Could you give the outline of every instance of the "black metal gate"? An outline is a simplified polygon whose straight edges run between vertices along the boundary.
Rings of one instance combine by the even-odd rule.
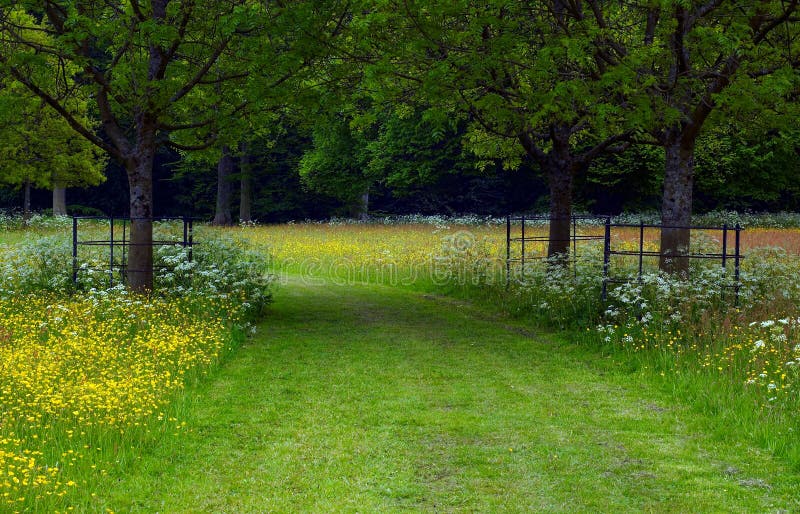
[[[646,224],[642,222],[638,224],[611,223],[609,218],[605,225],[604,235],[602,300],[607,298],[608,283],[629,283],[633,281],[633,277],[611,277],[611,259],[613,255],[626,256],[636,256],[638,272],[635,279],[641,283],[642,279],[644,258],[680,257],[690,260],[719,260],[723,270],[727,270],[729,261],[733,260],[734,274],[732,283],[723,283],[720,287],[734,289],[735,305],[738,305],[740,286],[740,267],[741,261],[744,257],[741,253],[741,234],[743,230],[738,223],[732,229],[725,223],[721,227],[711,226],[668,226],[653,224]],[[720,252],[688,252],[679,256],[666,254],[661,251],[645,251],[645,229],[655,229],[660,232],[664,228],[690,230],[694,232],[720,232]],[[621,250],[612,248],[612,232],[613,228],[638,228],[638,248],[634,250]],[[733,233],[733,253],[729,253],[728,239]]]
[[[511,270],[514,263],[518,263],[523,274],[526,261],[547,259],[547,252],[537,253],[530,252],[530,244],[548,243],[550,240],[548,235],[533,235],[530,229],[537,226],[547,226],[554,218],[536,215],[528,216],[506,216],[506,238],[507,248],[506,271],[507,285],[510,281]],[[606,216],[583,216],[575,215],[570,217],[570,235],[566,241],[572,245],[572,258],[569,262],[574,263],[579,254],[578,245],[583,243],[602,240],[604,236],[594,235],[579,231],[586,226],[599,226],[610,219]],[[520,246],[517,252],[513,248],[516,243]],[[573,265],[573,269],[577,274],[577,270]]]
[[[670,257],[660,251],[645,250],[646,230],[656,230],[660,233],[663,228],[678,229],[687,229],[696,232],[710,232],[719,234],[720,251],[702,252],[688,252],[678,257],[688,259],[719,260],[722,268],[727,271],[732,261],[733,267],[733,277],[730,282],[721,284],[723,288],[733,289],[736,304],[738,304],[740,285],[740,264],[744,256],[741,252],[741,234],[743,230],[738,223],[732,228],[726,224],[719,226],[666,226],[655,224],[644,224],[612,223],[611,216],[572,216],[571,221],[570,240],[572,248],[571,263],[575,263],[580,243],[603,241],[602,281],[601,295],[603,300],[607,299],[608,283],[628,283],[642,280],[645,258],[655,258]],[[512,266],[519,265],[523,277],[526,261],[547,259],[547,252],[534,253],[530,251],[530,243],[548,243],[549,235],[532,234],[531,225],[540,227],[548,225],[552,218],[545,216],[506,216],[506,282],[510,285],[512,274]],[[612,256],[628,256],[637,258],[637,271],[635,276],[612,276]],[[614,229],[629,229],[638,227],[638,242],[635,249],[623,249],[613,246]],[[603,235],[580,231],[581,226],[585,228],[603,226]],[[572,268],[577,271],[575,264]]]
[[[114,286],[116,274],[120,283],[124,283],[126,275],[128,249],[133,245],[129,238],[130,217],[74,216],[72,222],[72,278],[74,285],[78,284],[79,272],[84,271],[105,271],[108,275],[108,284],[110,288]],[[185,217],[155,217],[146,219],[155,223],[175,223],[179,229],[174,236],[163,239],[154,240],[151,246],[180,246],[188,250],[187,257],[191,263],[194,243],[194,235],[193,218]],[[93,247],[107,251],[102,260],[106,264],[91,266],[80,264],[80,247]],[[102,232],[103,226],[107,224],[107,238],[80,239],[80,221],[93,222],[94,227],[86,230],[91,233]],[[154,265],[154,270],[170,268],[166,265]]]

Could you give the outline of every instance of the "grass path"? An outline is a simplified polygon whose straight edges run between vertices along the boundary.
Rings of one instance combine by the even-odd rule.
[[[119,512],[404,512],[539,512],[791,512],[800,509],[798,477],[772,459],[741,442],[718,440],[705,435],[708,420],[694,415],[598,355],[552,336],[539,336],[452,301],[379,286],[346,287],[301,284],[298,280],[283,287],[260,331],[217,372],[189,395],[185,417],[190,431],[175,442],[154,449],[122,476],[98,500],[98,511],[108,506]]]

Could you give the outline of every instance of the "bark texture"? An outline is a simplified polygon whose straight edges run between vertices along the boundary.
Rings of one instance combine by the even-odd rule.
[[[242,143],[241,150],[242,154],[240,160],[240,192],[239,221],[242,223],[248,223],[252,222],[252,171],[251,167],[252,165],[251,158],[247,150],[247,146]]]
[[[140,293],[146,293],[153,290],[153,187],[152,174],[153,162],[157,147],[154,142],[150,145],[140,146],[134,157],[126,161],[130,193],[130,247],[128,253],[126,276],[127,285],[130,290]]]
[[[359,220],[364,221],[369,220],[369,197],[370,195],[369,190],[369,186],[360,197],[359,201],[358,216]]]
[[[692,204],[694,158],[694,138],[683,138],[678,135],[668,137],[665,143],[665,172],[662,202],[662,221],[660,269],[668,273],[688,276],[689,267],[690,231]]]
[[[572,160],[566,155],[553,156],[548,160],[546,172],[550,191],[550,197],[548,258],[566,262],[569,258],[571,229],[573,178],[574,170]]]
[[[56,185],[53,189],[53,201],[52,208],[54,216],[67,216],[66,201],[66,188]]]

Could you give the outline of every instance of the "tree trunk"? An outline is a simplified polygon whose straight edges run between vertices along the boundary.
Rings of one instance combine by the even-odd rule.
[[[146,293],[153,290],[153,188],[152,173],[153,163],[156,147],[145,148],[137,152],[138,157],[127,161],[126,168],[128,176],[130,193],[130,237],[126,275],[128,288],[133,292]]]
[[[688,276],[689,265],[690,229],[692,205],[694,154],[694,139],[687,140],[678,133],[665,139],[665,170],[662,205],[662,219],[660,269],[668,273]]]
[[[23,186],[24,191],[23,206],[23,219],[26,225],[31,217],[31,183],[30,179],[26,179]]]
[[[229,226],[233,224],[233,220],[231,212],[232,188],[230,177],[233,173],[234,169],[234,160],[231,154],[229,147],[223,145],[222,155],[218,163],[217,172],[218,183],[217,191],[216,212],[212,224],[220,226]]]
[[[369,187],[368,185],[362,196],[361,194],[359,205],[358,219],[361,221],[369,221]]]
[[[550,197],[548,258],[565,262],[569,259],[571,227],[573,170],[571,166],[562,160],[555,160],[548,165],[547,174],[550,192]]]
[[[247,146],[243,143],[240,147],[242,153],[240,161],[240,197],[239,220],[242,223],[248,223],[252,222],[252,179],[251,158],[247,150]]]
[[[66,188],[62,187],[57,184],[53,184],[53,201],[52,210],[54,216],[67,216],[66,201]]]
[[[524,133],[520,135],[520,141],[529,156],[535,160],[547,178],[550,194],[549,231],[547,257],[555,264],[566,264],[569,260],[572,208],[572,192],[574,175],[580,164],[578,159],[573,155],[570,143],[570,139],[572,131],[569,126],[551,125],[550,130],[550,141],[552,148],[546,153],[535,145],[532,137]]]

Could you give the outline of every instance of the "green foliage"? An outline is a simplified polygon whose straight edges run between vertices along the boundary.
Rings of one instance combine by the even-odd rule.
[[[575,127],[570,136],[571,143],[577,147],[594,145],[619,132],[626,108],[616,100],[604,74],[613,72],[599,66],[595,59],[599,32],[589,15],[582,18],[567,16],[558,23],[552,9],[532,9],[525,4],[448,2],[412,2],[397,10],[392,3],[366,11],[354,25],[354,33],[365,41],[377,58],[367,66],[366,79],[369,91],[377,90],[380,98],[400,98],[403,103],[408,98],[421,105],[433,105],[447,113],[466,112],[473,123],[467,144],[478,156],[504,159],[506,168],[518,168],[523,153],[518,137],[524,133],[533,138],[537,147],[545,153],[551,150],[551,127]]]
[[[393,113],[385,114],[380,120],[380,124],[376,138],[368,143],[369,159],[368,168],[373,176],[382,177],[386,185],[398,195],[406,194],[414,188],[423,187],[434,183],[444,174],[456,174],[472,172],[475,166],[473,158],[462,151],[464,124],[457,118],[437,109],[428,109],[421,112],[417,110],[403,117]]]
[[[61,115],[17,81],[2,72],[0,67],[0,142],[0,182],[18,187],[27,182],[36,187],[47,188],[97,185],[106,179],[103,172],[106,161],[100,150],[75,132]],[[42,88],[52,95],[63,94],[64,89],[78,92],[64,104],[70,115],[93,131],[97,124],[90,112],[85,90],[79,86],[71,75],[77,71],[77,67],[65,65],[52,56],[42,55],[29,55],[23,52],[15,52],[12,56],[32,66],[31,72]],[[27,33],[33,41],[39,44],[53,43],[33,18],[14,8],[7,15],[14,21],[30,28]]]
[[[587,202],[593,212],[603,213],[634,212],[656,209],[659,204],[664,165],[664,153],[662,149],[652,146],[635,146],[620,154],[603,156],[593,162],[586,174],[578,194]]]
[[[800,182],[796,173],[800,166],[800,155],[796,150],[800,145],[800,132],[794,129],[762,131],[736,124],[715,128],[700,139],[696,157],[697,187],[700,197],[713,197],[717,207],[740,210],[749,209],[780,208],[794,210],[800,208],[800,204],[795,200],[800,194]]]
[[[352,128],[347,119],[331,117],[317,124],[312,133],[313,147],[305,153],[299,163],[299,172],[305,183],[313,190],[330,194],[348,203],[356,204],[358,200],[378,178],[368,166],[369,156],[367,140],[368,136],[361,131]]]

